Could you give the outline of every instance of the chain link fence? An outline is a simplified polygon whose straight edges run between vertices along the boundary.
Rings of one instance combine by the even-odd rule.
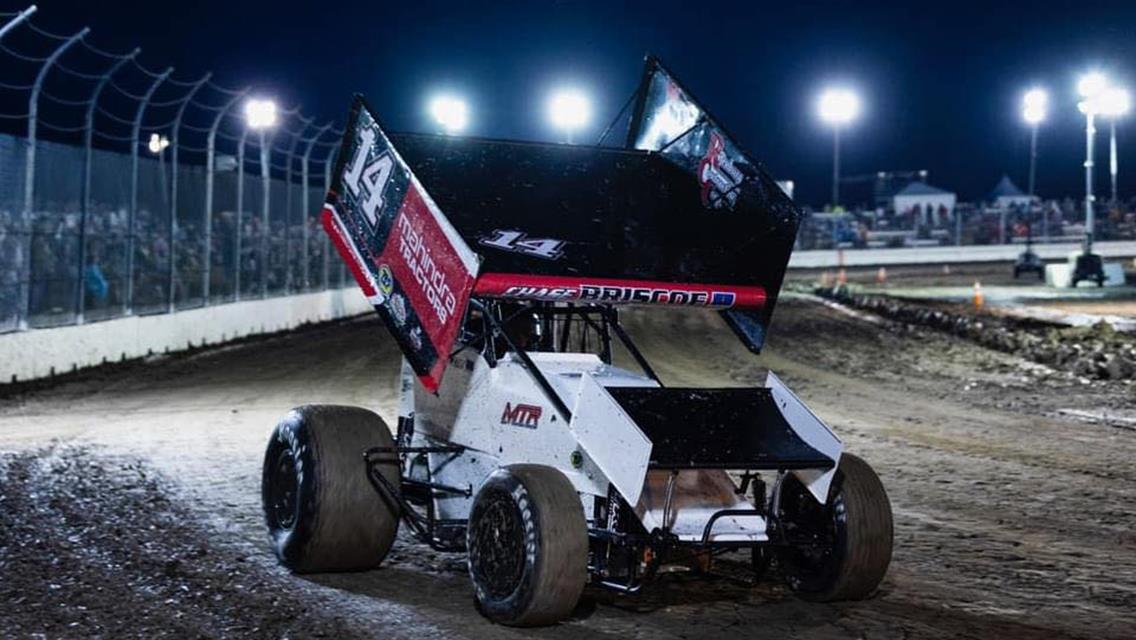
[[[345,274],[320,227],[318,215],[342,134],[332,123],[317,124],[296,108],[278,110],[278,122],[269,130],[251,131],[242,110],[254,90],[217,85],[209,73],[191,81],[178,78],[172,69],[154,70],[140,64],[138,50],[115,54],[91,44],[89,29],[57,34],[39,26],[29,10],[0,14],[0,332],[104,320],[125,315],[163,313],[250,298],[287,295],[344,286]]]

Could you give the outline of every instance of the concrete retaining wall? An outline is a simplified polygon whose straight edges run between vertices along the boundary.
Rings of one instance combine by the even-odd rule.
[[[356,315],[369,311],[371,307],[355,286],[349,288],[283,297],[236,302],[160,315],[134,316],[87,324],[0,334],[0,384],[34,379],[96,365],[223,342],[237,338],[291,329],[306,323],[324,321]]]
[[[794,251],[790,261],[790,268],[836,268],[840,266],[852,267],[987,262],[1013,262],[1024,249],[1022,244],[992,245],[880,249],[848,249],[843,251],[843,265],[839,264],[838,252],[833,250]],[[1136,241],[1104,241],[1093,243],[1094,252],[1107,259],[1136,257]],[[1034,244],[1034,251],[1044,260],[1064,260],[1071,253],[1080,249],[1080,243],[1063,243],[1059,244]]]

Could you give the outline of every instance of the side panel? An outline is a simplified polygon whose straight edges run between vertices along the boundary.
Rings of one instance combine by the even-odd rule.
[[[638,502],[651,455],[652,444],[621,407],[589,373],[580,377],[580,391],[575,404],[570,428],[583,451],[607,477],[628,503],[633,505]]]
[[[332,189],[322,214],[323,225],[363,291],[373,305],[424,386],[432,392],[437,389],[460,326],[478,268],[477,256],[463,241],[404,162],[361,99],[356,99]]]
[[[797,435],[809,445],[829,458],[833,461],[833,467],[827,470],[813,469],[799,469],[793,471],[819,502],[824,503],[827,499],[827,494],[838,465],[843,446],[838,437],[773,373],[768,372],[766,386],[772,394],[775,403],[785,419]]]
[[[520,463],[544,464],[562,470],[580,493],[606,495],[609,481],[587,452],[583,450],[569,426],[521,363],[506,354],[493,368],[480,356],[471,357],[468,365],[464,363],[467,351],[454,358],[454,366],[436,395],[417,387],[415,397],[415,429],[424,436],[463,446],[491,457],[501,465]],[[579,384],[579,375],[559,387],[567,391],[565,400],[569,407],[573,404]],[[465,481],[473,483],[475,492],[482,477]]]

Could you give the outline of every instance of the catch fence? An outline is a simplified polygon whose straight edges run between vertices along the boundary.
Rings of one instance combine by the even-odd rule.
[[[31,7],[21,12],[0,13],[0,332],[94,321],[127,315],[159,313],[250,298],[286,295],[344,286],[345,274],[319,225],[318,215],[343,133],[332,123],[318,123],[296,107],[278,110],[276,125],[253,130],[244,110],[257,91],[218,84],[210,73],[185,80],[171,68],[153,69],[141,64],[139,49],[116,54],[93,44],[89,28],[61,34],[40,27]]]

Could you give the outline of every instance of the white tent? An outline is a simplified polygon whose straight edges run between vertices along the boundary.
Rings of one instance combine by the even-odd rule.
[[[994,188],[989,196],[988,200],[998,207],[1004,209],[1016,206],[1024,208],[1029,206],[1031,200],[1030,196],[1017,187],[1008,177],[1004,175]]]
[[[922,225],[943,224],[947,218],[952,215],[957,199],[956,194],[932,186],[922,181],[914,181],[898,192],[893,197],[893,203],[894,211],[898,214],[905,214],[913,210]]]

